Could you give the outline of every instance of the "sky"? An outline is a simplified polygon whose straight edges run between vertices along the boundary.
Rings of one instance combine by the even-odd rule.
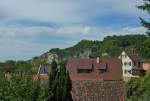
[[[105,36],[114,35],[138,34],[144,34],[145,30],[140,24],[139,17],[147,18],[148,14],[136,8],[136,6],[143,4],[142,0],[0,0],[0,61],[11,60],[11,59],[16,60],[25,60],[30,59],[35,56],[38,56],[52,48],[63,48],[71,46],[75,44],[79,41],[84,39],[93,40],[102,40]]]

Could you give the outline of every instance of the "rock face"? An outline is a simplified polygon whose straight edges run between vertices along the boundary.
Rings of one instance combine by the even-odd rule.
[[[126,95],[125,86],[123,81],[72,81],[72,93],[73,101],[125,101]]]
[[[47,63],[50,64],[54,61],[53,60],[57,61],[58,59],[58,55],[57,54],[49,53],[47,55]]]

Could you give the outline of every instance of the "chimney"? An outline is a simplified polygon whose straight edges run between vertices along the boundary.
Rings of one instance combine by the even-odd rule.
[[[97,64],[101,63],[100,62],[100,58],[98,56],[96,62],[97,60]]]

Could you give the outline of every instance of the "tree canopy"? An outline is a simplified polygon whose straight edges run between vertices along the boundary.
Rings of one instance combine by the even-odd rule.
[[[150,0],[143,0],[144,2],[144,4],[139,6],[138,7],[138,8],[147,12],[150,14]],[[150,35],[150,23],[146,21],[142,18],[140,17],[141,22],[144,27],[147,28],[147,32],[146,32],[149,37]]]

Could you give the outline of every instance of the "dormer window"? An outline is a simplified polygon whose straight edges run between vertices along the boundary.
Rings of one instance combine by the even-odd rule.
[[[106,71],[106,69],[100,69],[99,72],[101,74],[105,73]]]
[[[99,73],[102,74],[106,72],[107,72],[108,64],[106,63],[105,62],[101,68],[99,68]]]
[[[91,73],[93,70],[94,69],[77,69],[77,73]]]

